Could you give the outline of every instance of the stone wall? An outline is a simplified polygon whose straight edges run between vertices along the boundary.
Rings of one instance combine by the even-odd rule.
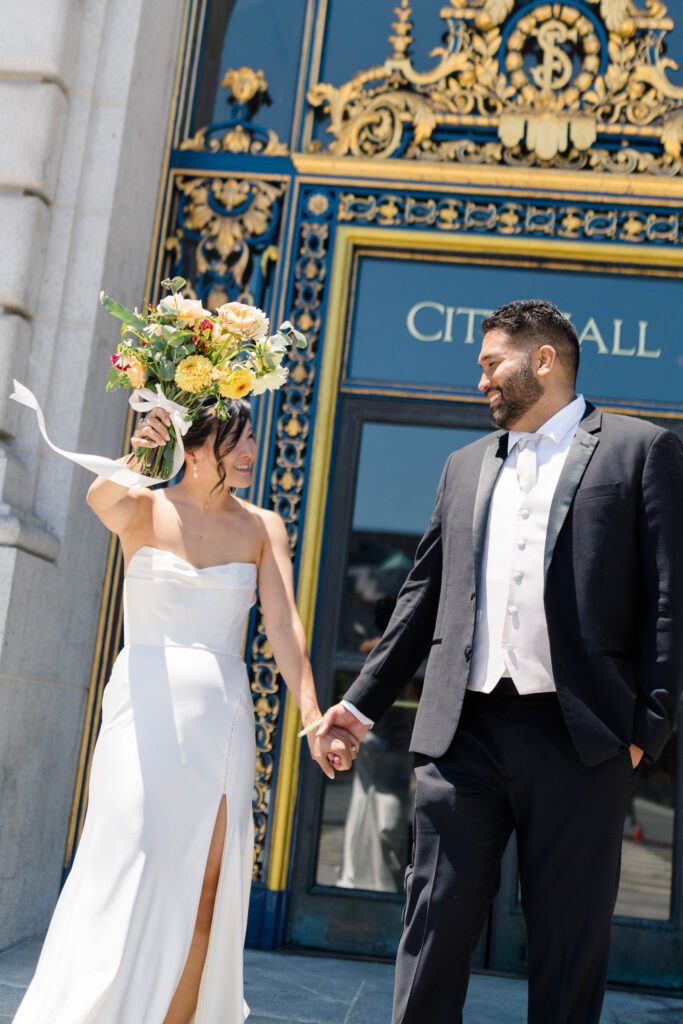
[[[128,304],[142,303],[176,64],[184,0],[4,0],[0,17],[0,204],[0,644],[0,950],[45,929],[58,893],[109,536],[83,503],[90,475],[50,452],[40,439],[33,414],[8,401],[13,376],[28,384],[42,404],[53,439],[63,448],[119,456],[126,410],[124,395],[103,395],[108,356],[117,340],[116,324],[99,308],[98,295],[102,288]]]

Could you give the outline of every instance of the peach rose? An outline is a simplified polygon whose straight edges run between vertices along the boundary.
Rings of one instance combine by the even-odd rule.
[[[147,374],[145,366],[139,358],[132,354],[123,354],[117,353],[111,357],[112,365],[118,370],[124,373],[128,376],[132,389],[138,389],[144,387],[147,379]]]
[[[261,339],[267,334],[269,322],[263,311],[253,306],[237,302],[231,302],[218,307],[216,312],[226,332],[236,335],[244,339]]]
[[[192,326],[198,321],[210,316],[210,312],[204,308],[199,300],[184,298],[180,292],[164,298],[157,307],[157,312],[166,315],[173,314],[177,316],[179,326]]]

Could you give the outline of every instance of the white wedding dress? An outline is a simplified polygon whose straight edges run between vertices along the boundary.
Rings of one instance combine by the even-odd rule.
[[[33,980],[13,1024],[162,1024],[177,985],[190,947],[209,847],[221,797],[227,795],[227,829],[209,947],[193,1024],[240,1024],[249,1011],[243,1001],[242,961],[253,856],[252,797],[255,755],[254,720],[246,669],[240,655],[246,618],[255,598],[256,565],[236,562],[199,569],[169,551],[144,546],[131,558],[124,589],[125,642],[104,692],[101,729],[93,756],[87,815],[74,865],[59,899]]]

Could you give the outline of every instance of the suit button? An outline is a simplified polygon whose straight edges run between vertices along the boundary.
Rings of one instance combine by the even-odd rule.
[[[472,647],[469,645],[467,645],[464,650],[464,654],[465,660],[469,662],[471,658],[472,654]]]

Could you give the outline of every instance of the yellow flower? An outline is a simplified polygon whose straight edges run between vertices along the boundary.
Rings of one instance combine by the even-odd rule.
[[[213,374],[213,365],[209,359],[200,355],[190,355],[181,360],[176,369],[175,381],[182,390],[191,393],[198,393],[211,385]]]
[[[221,396],[232,400],[242,398],[252,390],[255,380],[255,375],[252,370],[245,367],[238,367],[232,370],[228,367],[222,370],[218,367],[215,373],[215,377],[218,382],[218,389]]]

